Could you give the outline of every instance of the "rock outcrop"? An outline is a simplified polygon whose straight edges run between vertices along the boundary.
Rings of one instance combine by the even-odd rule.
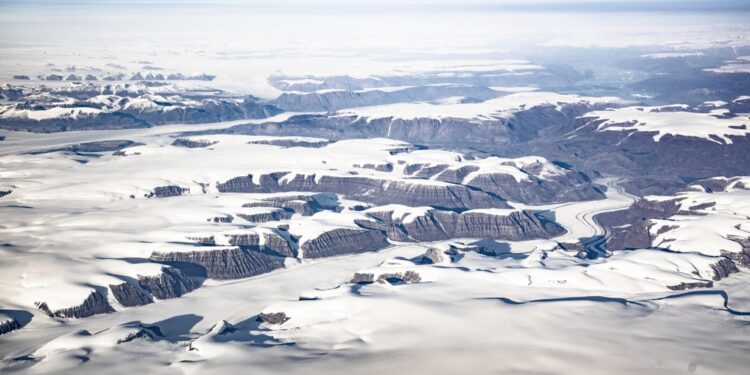
[[[22,327],[20,323],[15,319],[11,317],[1,321],[0,322],[0,335],[4,335],[5,334],[21,328]]]
[[[540,238],[550,238],[563,233],[565,229],[534,211],[526,210],[515,211],[504,213],[495,213],[491,211],[467,211],[460,213],[431,209],[424,214],[405,222],[394,218],[391,211],[376,211],[367,213],[376,221],[358,220],[357,224],[365,228],[381,230],[393,241],[408,241],[427,242],[458,238],[476,238],[506,240],[516,241]]]
[[[722,251],[723,256],[732,260],[738,265],[746,268],[750,268],[750,237],[746,237],[732,236],[731,235],[727,238],[738,243],[743,249],[739,252],[734,252]]]
[[[280,325],[284,323],[290,319],[284,312],[277,312],[273,313],[262,313],[258,315],[257,321],[269,324],[276,325]]]
[[[154,276],[138,276],[139,285],[145,290],[151,293],[151,295],[158,299],[166,299],[179,297],[197,288],[193,281],[186,276],[179,269],[172,267],[163,267],[161,274]]]
[[[159,186],[154,188],[152,192],[146,195],[146,197],[151,198],[151,197],[164,198],[168,197],[179,196],[189,192],[191,190],[188,188],[186,188],[175,185],[168,185],[164,186]]]
[[[739,272],[737,266],[731,259],[727,258],[722,258],[716,263],[711,265],[711,269],[713,270],[714,274],[712,278],[714,281],[718,281],[722,279],[727,277],[733,273]]]
[[[625,210],[610,212],[601,214],[596,217],[598,222],[609,229],[612,236],[608,239],[607,248],[611,250],[648,248],[652,246],[653,237],[649,229],[651,224],[650,219],[665,219],[678,213],[680,208],[679,199],[663,200],[655,200],[639,199]]]
[[[421,259],[421,263],[426,264],[435,264],[440,263],[444,261],[444,257],[442,253],[439,249],[430,247],[424,254]]]
[[[284,172],[264,174],[255,177],[251,175],[234,178],[222,183],[217,183],[217,189],[221,192],[265,193],[298,191],[323,192],[341,194],[353,199],[378,205],[391,203],[418,206],[430,205],[450,209],[468,209],[475,208],[508,207],[507,203],[500,197],[462,185],[429,183],[418,181],[393,181],[361,176],[302,175],[298,174],[290,178],[284,178],[290,173]],[[258,184],[254,183],[254,179],[258,179]]]
[[[383,273],[379,275],[376,281],[379,283],[399,284],[403,283],[404,284],[418,283],[422,281],[421,277],[418,273],[414,271],[409,270],[402,273],[401,272],[391,273]]]
[[[182,270],[188,275],[193,274],[213,279],[234,279],[254,276],[265,273],[284,267],[284,258],[260,252],[237,247],[221,249],[171,252],[167,251],[154,251],[149,259],[155,262],[167,264]]]
[[[668,285],[667,288],[671,290],[679,291],[700,288],[710,288],[714,286],[712,281],[701,282],[700,280],[696,282],[682,282],[678,284],[674,285]]]
[[[173,146],[189,148],[203,148],[208,147],[217,143],[216,141],[198,140],[194,140],[182,138],[177,138],[172,143]]]
[[[51,317],[66,318],[83,318],[97,314],[110,313],[115,311],[109,304],[106,297],[98,291],[92,291],[90,295],[79,305],[55,310],[50,309],[46,302],[37,302],[36,305],[39,309]]]
[[[306,241],[300,245],[301,254],[306,258],[318,258],[346,254],[357,253],[380,250],[390,245],[384,232],[374,230],[341,228],[338,228],[322,233],[316,237]]]
[[[122,306],[129,307],[140,306],[152,303],[153,299],[149,294],[138,286],[127,282],[119,284],[111,284],[109,287],[114,297]]]

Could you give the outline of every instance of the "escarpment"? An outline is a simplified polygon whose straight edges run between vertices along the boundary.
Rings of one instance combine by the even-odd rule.
[[[166,299],[179,297],[193,290],[197,287],[192,280],[187,277],[178,268],[170,267],[163,267],[161,274],[153,276],[138,276],[139,285],[145,290],[149,292],[157,299]]]
[[[55,309],[50,308],[46,302],[36,302],[36,307],[51,317],[64,318],[83,318],[97,314],[110,313],[115,311],[109,304],[106,297],[100,291],[92,291],[86,299],[81,304],[67,308]]]
[[[653,237],[649,229],[651,224],[650,219],[665,219],[678,213],[680,205],[678,199],[664,200],[654,200],[640,199],[624,210],[604,213],[597,216],[597,221],[602,225],[609,228],[611,232],[611,236],[607,243],[609,249],[632,249],[647,248],[651,247]]]
[[[316,258],[378,250],[389,246],[388,239],[384,232],[374,230],[341,228],[337,228],[332,230],[324,232],[316,237],[306,241],[300,245],[302,255],[306,258]]]
[[[18,329],[22,327],[21,326],[15,319],[11,319],[0,322],[0,335],[2,335]]]
[[[388,210],[367,212],[374,220],[358,220],[357,224],[363,227],[382,231],[393,241],[413,241],[426,242],[465,237],[470,238],[480,238],[516,241],[540,238],[550,238],[563,233],[564,229],[554,222],[545,218],[534,211],[525,210],[497,213],[490,211],[467,211],[460,213],[431,209],[422,214],[413,216],[405,220],[393,217],[393,212]]]
[[[394,203],[415,206],[429,205],[449,209],[463,209],[501,207],[508,207],[507,203],[501,197],[462,185],[419,180],[400,181],[396,180],[385,180],[369,177],[359,176],[303,175],[297,174],[289,176],[289,172],[279,172],[255,176],[251,175],[236,177],[222,183],[217,183],[217,188],[220,192],[251,193],[263,193],[297,191],[322,192],[341,194],[353,199],[377,205]]]
[[[111,284],[109,287],[114,297],[122,306],[129,307],[145,305],[153,302],[153,298],[147,292],[136,285],[126,282],[119,284]]]
[[[167,264],[180,269],[189,274],[193,273],[197,275],[213,279],[233,279],[249,277],[265,273],[284,267],[284,258],[257,251],[236,247],[207,250],[185,251],[154,251],[149,259],[155,262]]]

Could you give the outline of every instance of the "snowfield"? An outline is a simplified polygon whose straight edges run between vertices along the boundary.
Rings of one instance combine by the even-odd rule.
[[[729,136],[744,136],[750,133],[750,117],[742,115],[730,118],[717,117],[712,113],[700,113],[684,111],[665,110],[661,107],[624,107],[610,110],[590,112],[582,117],[604,120],[598,126],[597,130],[601,131],[636,132],[652,132],[656,133],[653,138],[656,143],[666,135],[681,136],[703,138],[715,142],[733,143]]]
[[[388,105],[359,108],[339,111],[342,115],[355,115],[372,119],[383,118],[394,118],[405,119],[428,118],[442,119],[455,118],[491,121],[500,118],[507,118],[511,113],[527,108],[549,105],[560,109],[562,104],[589,103],[594,104],[617,103],[626,103],[622,99],[613,97],[583,97],[576,95],[569,95],[546,92],[518,92],[495,99],[491,99],[480,103],[451,103],[443,104],[421,103],[401,103]]]
[[[750,13],[743,1],[653,1],[263,0],[96,2],[85,0],[30,2],[0,0],[0,283],[0,374],[363,374],[747,374],[750,365]]]

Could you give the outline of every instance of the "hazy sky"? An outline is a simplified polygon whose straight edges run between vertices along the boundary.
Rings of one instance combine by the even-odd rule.
[[[228,85],[246,83],[251,75],[263,86],[268,74],[278,71],[306,74],[367,73],[382,69],[383,62],[410,59],[488,59],[521,58],[539,48],[552,46],[559,48],[596,46],[608,48],[647,47],[654,51],[673,50],[690,50],[712,46],[730,47],[750,43],[749,1],[662,0],[658,1],[596,1],[434,0],[224,0],[217,1],[137,0],[46,0],[18,1],[0,0],[0,75],[29,74],[44,70],[46,63],[78,65],[101,65],[107,62],[154,61],[170,69],[189,72],[221,73],[217,80]]]

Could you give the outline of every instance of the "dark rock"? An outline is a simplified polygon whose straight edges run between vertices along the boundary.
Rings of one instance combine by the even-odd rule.
[[[736,242],[742,246],[742,250],[739,252],[734,252],[722,251],[721,255],[732,260],[738,265],[743,267],[750,268],[750,237],[742,237],[729,235],[728,238],[729,239]]]
[[[726,258],[723,258],[716,263],[711,265],[711,267],[714,272],[714,274],[712,278],[714,281],[718,281],[729,276],[730,274],[739,272],[739,270],[734,262],[730,259]]]
[[[79,305],[52,311],[45,302],[37,302],[36,305],[39,309],[51,317],[66,318],[82,318],[98,314],[115,312],[114,310],[109,304],[105,296],[98,291],[92,291],[90,295]]]
[[[263,174],[258,177],[259,184],[254,184],[252,175],[234,178],[222,183],[217,183],[217,189],[222,192],[266,193],[292,191],[326,192],[346,195],[350,198],[374,204],[388,204],[393,203],[414,206],[429,205],[451,209],[482,208],[497,207],[509,207],[503,199],[496,196],[461,185],[448,184],[442,185],[424,184],[417,181],[386,181],[368,177],[352,176],[336,176],[296,175],[283,183],[280,179],[289,173],[280,171],[279,173]]]
[[[172,145],[174,146],[190,148],[201,148],[208,147],[217,143],[217,141],[197,140],[193,140],[181,138],[173,140]]]
[[[367,221],[361,220],[355,221],[360,227],[382,231],[393,241],[408,241],[427,242],[457,238],[477,238],[515,241],[542,238],[550,238],[563,233],[564,229],[556,223],[544,217],[537,212],[528,210],[514,211],[507,214],[496,214],[483,212],[469,211],[458,213],[433,209],[409,222],[401,222],[397,220],[392,220],[390,211],[368,213],[377,221]]]
[[[151,199],[151,197],[164,198],[168,197],[179,196],[189,192],[191,190],[188,188],[186,188],[175,185],[169,185],[165,186],[161,186],[157,187],[150,193],[145,196]]]
[[[374,283],[375,279],[374,275],[370,273],[355,273],[353,277],[350,281],[350,283],[355,284],[370,284]]]
[[[22,328],[21,324],[14,318],[9,318],[9,319],[2,321],[0,321],[0,335],[3,335],[12,331]]]
[[[275,313],[262,313],[258,315],[257,321],[269,324],[277,325],[281,325],[290,319],[284,312],[277,312]]]
[[[156,251],[151,255],[150,260],[171,265],[184,271],[190,270],[212,279],[234,279],[254,276],[272,271],[284,267],[284,258],[256,251],[234,247],[225,249],[171,252],[167,251]]]
[[[110,284],[109,287],[115,299],[122,305],[126,307],[140,306],[152,303],[153,299],[148,293],[137,286],[127,282],[119,284]]]
[[[413,283],[417,283],[421,282],[421,276],[417,273],[410,270],[403,273],[398,272],[394,273],[384,273],[379,275],[376,281],[379,283],[386,283],[394,284],[403,283],[408,284]]]
[[[301,246],[301,251],[305,258],[315,258],[328,257],[337,255],[375,251],[390,246],[390,245],[384,232],[372,230],[360,229],[336,228],[325,232],[316,237],[306,241]]]
[[[184,275],[179,269],[172,267],[163,267],[161,275],[153,276],[138,276],[139,284],[143,289],[148,291],[155,297],[159,299],[166,299],[179,297],[197,288],[193,281]]]
[[[699,282],[687,282],[689,283],[682,282],[678,284],[674,285],[668,285],[667,288],[671,290],[679,291],[682,290],[686,290],[700,288],[713,288],[713,281],[707,281],[703,282],[697,281]]]
[[[246,221],[253,223],[260,223],[272,221],[277,221],[291,218],[292,215],[293,214],[283,209],[277,208],[269,208],[269,212],[252,213],[254,214],[237,213],[236,215]]]

